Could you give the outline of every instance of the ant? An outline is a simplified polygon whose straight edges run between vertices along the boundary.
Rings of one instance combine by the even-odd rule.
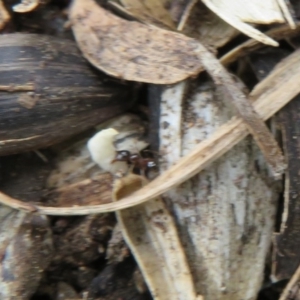
[[[113,163],[117,161],[122,161],[126,162],[134,168],[140,169],[139,170],[143,173],[149,169],[154,168],[158,165],[157,164],[153,158],[147,158],[143,157],[139,154],[135,153],[133,154],[129,152],[131,151],[126,150],[116,151],[116,155],[112,163]]]

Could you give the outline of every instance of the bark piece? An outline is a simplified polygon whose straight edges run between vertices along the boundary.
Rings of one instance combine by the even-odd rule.
[[[77,206],[94,205],[108,203],[112,202],[112,196],[111,198],[112,188],[112,184],[113,180],[111,174],[105,173],[94,176],[93,175],[93,179],[87,179],[68,185],[62,187],[51,191],[47,193],[43,196],[43,200],[47,202],[49,206],[50,205],[60,207],[68,207]]]

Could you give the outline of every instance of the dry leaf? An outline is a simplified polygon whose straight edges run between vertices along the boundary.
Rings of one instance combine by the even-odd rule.
[[[2,0],[0,0],[0,31],[10,19],[10,16],[5,7]]]
[[[176,29],[175,23],[173,21],[169,12],[165,8],[161,0],[146,0],[142,1],[138,0],[121,0],[121,3],[124,5],[125,9],[135,16],[139,20],[149,24],[161,23],[171,29]]]
[[[280,150],[271,134],[265,125],[260,119],[246,98],[235,86],[233,81],[223,68],[209,51],[195,40],[187,38],[181,35],[156,28],[147,27],[142,24],[123,20],[113,15],[99,6],[92,0],[85,1],[81,0],[75,0],[70,13],[76,38],[85,56],[94,64],[109,73],[113,70],[119,73],[123,70],[124,74],[117,76],[128,80],[149,81],[155,83],[167,83],[179,81],[178,73],[167,73],[179,67],[185,73],[185,77],[191,75],[190,71],[195,69],[189,58],[200,58],[194,62],[200,67],[199,60],[207,67],[207,71],[217,80],[232,97],[229,97],[246,123],[273,170],[275,176],[281,173],[284,167],[283,160]],[[158,59],[162,59],[166,65],[157,65]]]
[[[92,0],[74,0],[73,4],[70,9],[70,18],[73,25],[73,29],[77,42],[85,57],[96,67],[111,75],[128,80],[161,84],[166,84],[180,81],[190,76],[196,75],[203,69],[201,64],[195,51],[198,45],[197,41],[180,34],[154,27],[150,27],[133,21],[132,22],[124,20],[116,16],[99,6]]]
[[[242,21],[238,14],[231,12],[231,5],[233,5],[231,1],[225,0],[221,1],[209,0],[201,0],[211,10],[221,18],[229,24],[250,37],[259,41],[266,44],[273,46],[278,46],[278,43],[274,40],[270,38],[258,30],[247,24]],[[276,9],[277,14],[276,15],[276,19],[281,15],[282,23],[284,20],[281,14],[279,15]],[[245,6],[243,3],[241,10]],[[246,3],[254,3],[249,1]],[[264,1],[260,1],[260,3],[264,3]]]
[[[218,9],[224,13],[229,14],[238,18],[244,22],[264,24],[277,23],[284,23],[285,20],[282,14],[279,6],[276,0],[263,0],[265,1],[257,0],[248,1],[240,0],[208,0],[212,3],[219,8]]]
[[[181,245],[175,225],[172,216],[165,206],[163,201],[158,198],[143,204],[124,210],[117,212],[118,221],[122,230],[123,235],[134,256],[137,261],[147,283],[154,299],[161,300],[168,300],[172,299],[183,300],[187,299],[196,300],[193,281],[186,259],[184,250]],[[141,176],[131,174],[115,181],[113,195],[115,201],[129,195],[140,188],[147,183],[147,180]]]
[[[236,61],[241,57],[248,55],[249,53],[261,48],[265,46],[256,40],[250,39],[234,48],[221,57],[220,60],[221,63],[226,66]],[[285,25],[278,27],[272,29],[267,32],[268,35],[276,40],[287,39],[297,36],[300,32],[300,26],[298,23],[298,25],[295,29],[291,29],[289,26]]]

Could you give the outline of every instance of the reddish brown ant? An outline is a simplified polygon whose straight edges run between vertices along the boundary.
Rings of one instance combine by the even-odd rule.
[[[149,169],[154,168],[157,166],[156,161],[152,158],[147,158],[143,157],[139,154],[135,153],[133,154],[131,153],[127,150],[120,150],[122,151],[117,151],[116,156],[112,162],[113,163],[117,161],[122,161],[126,162],[134,168],[138,169],[143,173]]]

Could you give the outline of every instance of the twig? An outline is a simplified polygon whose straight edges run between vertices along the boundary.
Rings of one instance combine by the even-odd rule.
[[[185,9],[180,19],[180,21],[177,27],[178,32],[179,31],[182,31],[185,25],[187,20],[190,15],[191,11],[195,4],[196,4],[197,0],[190,0]]]
[[[237,46],[220,58],[220,62],[224,65],[226,66],[235,61],[239,58],[248,54],[248,53],[261,48],[265,46],[259,42],[258,41],[253,39],[250,39],[245,42]],[[286,39],[287,38],[295,36],[299,34],[300,30],[300,25],[298,24],[296,28],[293,30],[287,25],[285,25],[278,27],[272,29],[266,32],[267,35],[277,40],[284,38]]]
[[[260,149],[264,155],[265,158],[271,167],[275,177],[279,177],[283,172],[285,168],[284,157],[274,137],[258,114],[254,109],[251,103],[244,93],[243,94],[231,76],[211,52],[207,51],[200,43],[198,47],[199,51],[199,58],[206,70],[211,76],[216,84],[221,86],[225,97],[228,98],[235,107],[246,124],[248,129],[253,136]]]
[[[11,197],[0,192],[0,203],[15,209],[21,210],[25,210],[30,212],[34,212],[38,210],[37,209],[33,204],[27,203]]]

